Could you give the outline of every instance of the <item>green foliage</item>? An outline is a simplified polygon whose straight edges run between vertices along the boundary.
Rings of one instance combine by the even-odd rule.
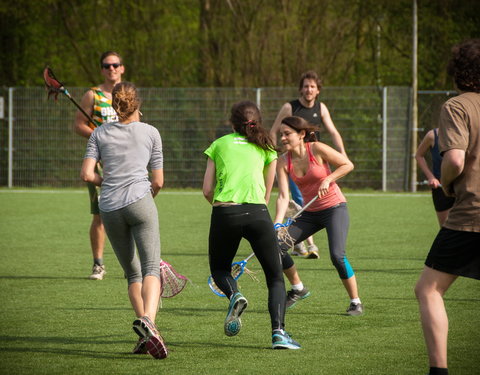
[[[0,0],[0,39],[2,43],[0,81],[5,86],[29,86],[42,85],[41,70],[47,64],[52,65],[69,86],[87,86],[99,83],[98,58],[104,50],[116,50],[123,56],[126,67],[125,78],[145,87],[252,87],[289,86],[296,82],[300,73],[308,69],[314,69],[324,76],[329,86],[373,86],[410,85],[412,47],[412,0],[306,0],[302,1],[272,0],[85,0],[18,0],[14,2]],[[465,39],[477,36],[480,22],[480,2],[467,0],[442,0],[438,1],[418,1],[419,59],[419,87],[423,89],[451,89],[451,83],[444,72],[451,46]]]
[[[270,349],[270,324],[268,315],[266,286],[258,262],[254,258],[248,266],[257,273],[258,283],[243,275],[239,283],[250,304],[242,319],[245,326],[237,337],[229,338],[222,333],[227,301],[212,294],[205,282],[209,274],[207,248],[210,207],[198,191],[162,191],[156,199],[159,210],[163,257],[192,281],[181,294],[172,299],[164,299],[156,321],[170,349],[170,358],[158,362],[147,356],[134,356],[129,353],[137,339],[130,326],[135,317],[128,301],[125,279],[109,244],[104,255],[108,274],[102,282],[86,280],[91,268],[88,232],[90,221],[87,191],[63,190],[0,191],[0,256],[0,288],[2,327],[0,338],[0,373],[11,374],[173,374],[334,374],[345,375],[354,373],[377,375],[426,373],[428,365],[413,288],[421,271],[426,254],[438,229],[430,194],[347,194],[351,219],[347,255],[356,273],[361,297],[366,309],[365,316],[353,318],[343,315],[349,300],[329,259],[325,233],[314,235],[321,250],[319,260],[296,259],[296,263],[303,281],[313,294],[286,313],[287,330],[304,346],[300,351],[274,351]],[[480,344],[475,333],[478,329],[479,284],[475,280],[459,278],[447,293],[445,299],[450,321],[449,348],[449,366],[452,373],[466,375],[475,374]],[[247,242],[242,241],[237,260],[252,252]]]

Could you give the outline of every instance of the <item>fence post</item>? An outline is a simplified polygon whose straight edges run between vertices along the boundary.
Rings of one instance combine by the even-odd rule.
[[[382,100],[382,141],[382,191],[387,191],[387,124],[388,120],[387,116],[387,88],[385,85],[382,90],[383,91]]]
[[[13,188],[13,92],[14,88],[10,87],[8,90],[8,188]]]
[[[262,88],[257,88],[255,89],[256,93],[256,103],[258,108],[260,109],[261,107],[261,94]]]
[[[417,0],[413,0],[413,25],[412,56],[413,54],[412,63],[412,116],[410,152],[410,192],[416,192],[417,188],[416,184],[417,180],[417,163],[415,158],[415,154],[417,146],[418,116],[418,77],[417,70],[418,72],[417,61],[418,39],[418,25],[417,4]]]

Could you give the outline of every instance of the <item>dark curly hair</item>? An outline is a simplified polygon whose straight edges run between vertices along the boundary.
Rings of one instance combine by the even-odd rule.
[[[480,93],[480,39],[470,39],[456,45],[452,48],[452,56],[448,66],[448,73],[453,77],[457,87],[463,91]]]

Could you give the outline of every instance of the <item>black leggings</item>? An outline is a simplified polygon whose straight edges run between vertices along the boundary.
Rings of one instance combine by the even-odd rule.
[[[284,329],[284,320],[286,295],[282,269],[281,256],[272,222],[267,207],[263,204],[243,204],[224,207],[213,207],[212,212],[209,239],[209,256],[210,270],[215,282],[228,298],[238,291],[237,283],[231,276],[231,266],[242,238],[248,240],[265,273],[266,283],[269,291],[268,298],[268,307],[271,319],[272,329]]]

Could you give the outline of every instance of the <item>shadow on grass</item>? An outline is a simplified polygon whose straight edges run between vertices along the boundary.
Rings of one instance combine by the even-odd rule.
[[[0,351],[4,352],[32,353],[47,353],[64,355],[82,356],[101,359],[119,359],[123,358],[134,359],[152,358],[149,356],[139,356],[133,355],[129,352],[111,352],[96,350],[74,349],[67,347],[70,345],[100,345],[105,346],[123,344],[131,344],[133,349],[134,340],[130,341],[124,340],[117,340],[110,336],[103,336],[79,337],[75,338],[69,337],[38,337],[26,336],[22,337],[16,336],[0,336],[0,343],[8,343],[8,347],[0,347]],[[46,348],[45,345],[54,344],[57,347]],[[10,345],[19,345],[22,347],[13,347]]]
[[[103,347],[108,347],[108,345],[129,345],[134,346],[134,340],[116,340],[109,336],[94,336],[86,338],[82,337],[75,338],[69,337],[38,337],[26,336],[22,337],[14,336],[0,336],[0,344],[8,344],[8,346],[0,346],[0,351],[4,353],[31,353],[52,354],[66,356],[77,356],[94,358],[99,359],[117,359],[140,360],[152,360],[152,357],[148,355],[134,355],[130,352],[111,352],[99,350],[74,349],[67,346],[72,345],[100,345]],[[175,348],[204,348],[206,347],[223,349],[224,348],[251,349],[256,351],[260,348],[256,345],[240,345],[238,340],[232,340],[231,344],[226,344],[224,340],[220,342],[211,342],[206,343],[203,339],[196,342],[189,339],[188,341],[165,341],[170,352],[175,352]],[[56,346],[49,348],[44,346],[51,344]],[[12,345],[19,345],[22,347],[12,347]],[[264,349],[271,349],[269,346]]]
[[[368,272],[376,273],[374,272],[383,273],[396,274],[394,273],[401,274],[411,274],[420,275],[421,271],[422,270],[418,268],[414,268],[408,269],[409,268],[393,269],[388,268],[384,269],[371,269],[355,268],[355,271],[359,273]]]
[[[88,280],[88,278],[87,277],[83,277],[61,276],[47,276],[49,275],[44,276],[22,275],[0,275],[0,279],[29,279],[50,280],[48,279],[57,280]]]

